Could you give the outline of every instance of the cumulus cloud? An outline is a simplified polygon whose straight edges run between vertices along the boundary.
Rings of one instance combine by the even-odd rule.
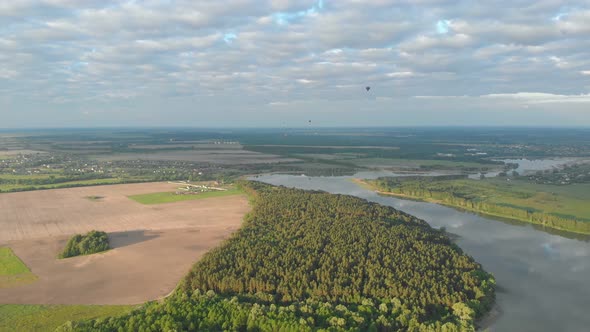
[[[586,1],[563,2],[559,0],[482,2],[439,0],[244,0],[204,1],[15,0],[0,2],[0,99],[11,108],[0,110],[0,115],[10,123],[10,112],[26,108],[42,117],[59,119],[59,115],[37,110],[42,105],[60,110],[82,111],[88,103],[101,103],[109,109],[136,109],[128,114],[138,114],[139,104],[144,112],[162,113],[150,99],[174,100],[174,106],[189,109],[201,100],[209,108],[196,111],[196,116],[238,106],[262,109],[293,106],[292,100],[317,101],[318,112],[342,106],[334,101],[367,101],[364,86],[372,86],[371,94],[383,110],[390,104],[403,106],[409,110],[420,110],[426,106],[442,110],[452,106],[467,109],[483,109],[468,104],[489,101],[507,109],[531,105],[559,111],[562,105],[588,104],[590,88],[590,7]]]

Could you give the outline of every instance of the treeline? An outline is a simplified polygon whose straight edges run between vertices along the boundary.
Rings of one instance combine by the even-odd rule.
[[[6,188],[2,189],[0,186],[0,193],[20,192],[27,191],[43,190],[52,189],[58,189],[71,188],[92,186],[101,185],[127,184],[134,183],[151,182],[155,180],[149,179],[132,179],[118,178],[113,182],[101,182],[101,180],[110,180],[114,178],[104,178],[102,179],[94,179],[97,181],[90,183],[78,183],[74,181],[73,183],[67,183],[69,182],[43,185],[29,186],[18,187],[10,188]],[[89,181],[87,180],[79,180],[82,181]]]
[[[162,303],[152,303],[128,315],[111,319],[70,324],[63,328],[79,331],[164,331],[168,330],[191,331],[203,330],[262,331],[307,331],[318,330],[341,331],[467,331],[474,330],[474,319],[488,310],[494,298],[494,279],[439,231],[432,229],[423,221],[394,209],[349,196],[276,187],[256,182],[245,182],[240,185],[252,198],[254,206],[241,227],[223,246],[211,251],[197,263],[181,283],[174,295]]]
[[[316,146],[312,146],[318,142],[316,141],[310,146],[285,145],[269,146],[267,142],[261,145],[253,145],[247,144],[243,146],[244,150],[277,155],[300,158],[304,155],[323,154],[336,155],[345,153],[357,155],[359,159],[364,158],[408,159],[449,161],[460,162],[471,162],[481,164],[483,167],[497,165],[503,165],[503,162],[488,159],[490,155],[484,157],[466,155],[462,152],[464,147],[452,146],[448,146],[444,148],[440,145],[425,143],[406,144],[398,142],[395,144],[381,148],[369,148],[360,146],[348,145],[338,147]],[[453,154],[453,157],[447,157],[439,156],[438,153],[446,153]],[[322,163],[327,162],[323,158]]]
[[[590,221],[580,220],[573,216],[554,214],[514,205],[494,203],[487,202],[482,196],[472,192],[465,191],[462,187],[454,186],[452,182],[443,182],[452,178],[427,177],[417,178],[412,177],[402,178],[385,177],[370,181],[379,191],[408,196],[413,198],[439,201],[444,204],[493,215],[505,217],[540,225],[551,228],[579,233],[590,234]]]
[[[105,251],[110,249],[108,237],[105,232],[93,230],[84,235],[78,234],[70,238],[62,252],[57,256],[60,258],[66,258],[83,255],[87,255]]]
[[[104,174],[89,173],[87,174],[72,175],[60,176],[55,176],[51,175],[46,177],[42,177],[38,178],[34,177],[13,177],[15,178],[7,177],[0,177],[0,185],[4,184],[7,185],[13,185],[34,186],[41,185],[58,184],[67,182],[100,179],[110,178],[110,175]]]

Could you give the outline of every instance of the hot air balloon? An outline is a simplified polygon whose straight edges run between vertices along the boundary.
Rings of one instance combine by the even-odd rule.
[[[367,92],[372,88],[370,86],[366,86],[365,88]]]

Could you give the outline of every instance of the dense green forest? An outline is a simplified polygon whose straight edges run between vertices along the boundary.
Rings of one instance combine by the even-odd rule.
[[[509,182],[501,179],[476,180],[460,179],[452,177],[386,177],[367,181],[379,191],[435,202],[492,215],[514,219],[540,225],[551,228],[586,234],[590,234],[590,219],[588,215],[588,207],[586,198],[577,191],[578,187],[558,187],[541,186],[520,181],[513,181]],[[571,188],[571,193],[566,189]]]
[[[61,328],[67,331],[194,331],[198,330],[281,331],[341,330],[406,331],[468,331],[474,329],[474,319],[488,310],[494,298],[494,278],[470,257],[466,255],[441,232],[432,229],[423,221],[394,209],[349,196],[276,187],[256,182],[245,182],[240,185],[252,198],[253,207],[240,230],[221,246],[211,251],[196,264],[172,296],[161,303],[150,303],[128,315],[104,320],[69,323]]]
[[[105,232],[97,231],[91,231],[84,235],[78,234],[69,239],[63,251],[59,254],[59,258],[66,258],[75,256],[92,254],[108,250],[110,249],[108,237]]]

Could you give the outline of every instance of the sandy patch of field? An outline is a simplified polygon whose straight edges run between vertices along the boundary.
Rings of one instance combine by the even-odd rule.
[[[246,198],[241,195],[228,196],[156,205],[144,205],[128,199],[128,195],[174,190],[177,185],[166,183],[151,183],[62,189],[4,194],[0,194],[0,245],[9,246],[39,279],[34,283],[17,287],[0,289],[0,303],[29,304],[134,304],[159,298],[169,294],[194,263],[211,248],[218,245],[241,225],[243,216],[250,208]],[[108,231],[112,249],[104,253],[58,260],[56,256],[62,249],[71,234],[84,233],[93,229]],[[87,199],[93,196],[101,199]]]

